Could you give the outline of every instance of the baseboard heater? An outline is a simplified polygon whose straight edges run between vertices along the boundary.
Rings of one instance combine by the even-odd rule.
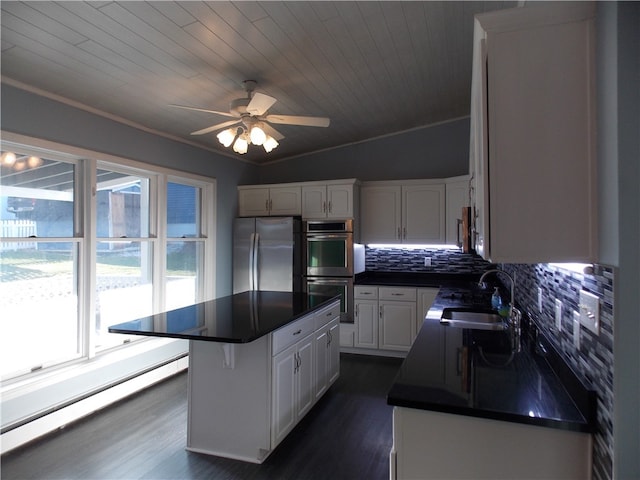
[[[6,453],[91,414],[128,396],[187,369],[189,356],[185,355],[131,377],[123,379],[119,382],[56,407],[27,420],[3,428],[0,437],[1,455]]]

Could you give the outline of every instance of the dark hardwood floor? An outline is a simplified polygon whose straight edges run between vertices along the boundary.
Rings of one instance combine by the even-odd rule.
[[[401,359],[342,354],[340,379],[262,465],[257,465],[185,451],[187,406],[187,374],[180,374],[54,433],[3,456],[1,460],[1,479],[23,479],[228,479],[257,480],[267,479],[372,480],[389,478],[389,453],[392,443],[392,408],[386,404],[386,394],[401,363]]]

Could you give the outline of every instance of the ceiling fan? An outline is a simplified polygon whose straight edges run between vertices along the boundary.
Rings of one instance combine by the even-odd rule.
[[[285,137],[268,123],[318,127],[328,127],[331,119],[324,117],[302,116],[267,114],[268,109],[278,100],[270,96],[254,91],[257,84],[255,80],[245,80],[243,83],[247,94],[246,98],[239,98],[231,101],[229,112],[225,112],[175,104],[169,105],[173,107],[215,114],[228,117],[233,117],[234,119],[192,132],[191,135],[200,135],[223,129],[217,136],[220,142],[226,147],[233,145],[233,150],[242,155],[247,152],[249,142],[255,145],[262,145],[268,153],[278,146],[278,141]]]

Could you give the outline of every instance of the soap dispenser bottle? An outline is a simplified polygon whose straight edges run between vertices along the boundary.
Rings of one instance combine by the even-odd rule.
[[[502,300],[499,291],[498,287],[495,287],[494,291],[491,298],[491,304],[493,309],[497,311],[499,310],[502,304]]]

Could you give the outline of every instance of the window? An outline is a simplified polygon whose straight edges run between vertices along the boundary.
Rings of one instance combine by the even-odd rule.
[[[110,325],[200,301],[210,296],[213,276],[212,193],[215,186],[212,180],[118,159],[94,159],[3,142],[2,149],[0,189],[0,370],[3,380],[73,361],[83,361],[146,338],[107,333]]]

